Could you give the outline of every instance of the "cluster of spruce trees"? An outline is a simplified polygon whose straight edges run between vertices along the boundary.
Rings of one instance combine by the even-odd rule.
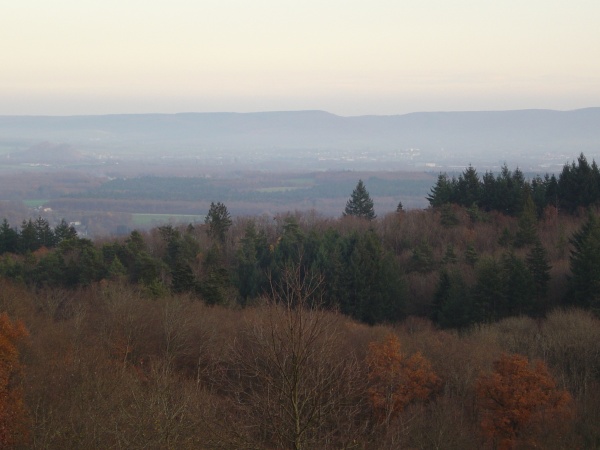
[[[470,207],[474,205],[486,211],[498,211],[511,216],[519,215],[527,197],[531,196],[539,215],[549,204],[571,214],[579,208],[585,208],[600,203],[600,171],[594,160],[591,165],[582,153],[576,161],[565,165],[558,178],[554,175],[536,176],[530,180],[526,179],[522,171],[517,169],[511,172],[505,164],[498,175],[486,171],[481,180],[474,167],[470,166],[457,177],[450,177],[444,173],[440,174],[428,198],[430,205],[435,207],[450,203]]]
[[[436,323],[445,328],[463,328],[476,323],[487,323],[494,322],[506,317],[525,315],[535,317],[544,315],[548,307],[546,300],[551,267],[549,263],[546,251],[538,239],[529,250],[524,259],[508,249],[499,259],[483,258],[474,265],[475,283],[468,285],[462,271],[452,264],[447,264],[440,272],[440,277],[431,308],[430,318]]]
[[[43,247],[48,248],[53,248],[65,240],[71,239],[77,236],[75,228],[62,220],[56,227],[52,228],[47,220],[39,216],[35,221],[31,220],[23,221],[20,230],[11,227],[5,218],[0,226],[0,254],[6,253],[25,254],[29,252],[33,252]]]

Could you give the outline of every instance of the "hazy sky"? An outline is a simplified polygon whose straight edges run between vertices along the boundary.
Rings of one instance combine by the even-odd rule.
[[[179,0],[5,0],[0,8],[0,114],[86,114],[205,111],[247,111],[322,109],[341,115],[398,114],[417,111],[543,108],[566,109],[600,105],[600,0],[585,0]]]

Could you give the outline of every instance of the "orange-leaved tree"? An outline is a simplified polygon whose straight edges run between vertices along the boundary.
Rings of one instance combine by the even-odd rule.
[[[18,321],[12,322],[6,313],[1,313],[0,318],[0,448],[8,448],[24,442],[27,434],[26,415],[23,399],[23,392],[20,384],[21,366],[19,359],[19,352],[17,346],[28,334],[22,322]]]
[[[494,371],[490,374],[483,374],[478,378],[476,389],[477,400],[481,415],[481,426],[484,437],[497,449],[510,449],[523,444],[529,448],[537,448],[541,445],[538,441],[542,433],[551,430],[556,431],[568,424],[572,414],[572,398],[568,392],[557,387],[545,364],[540,360],[531,365],[527,358],[517,354],[509,355],[503,354],[500,359],[494,362]]]
[[[368,376],[369,384],[368,392],[373,410],[376,417],[380,422],[387,423],[404,410],[407,405],[418,400],[427,400],[440,385],[442,381],[434,372],[428,360],[419,351],[409,357],[402,353],[398,337],[391,333],[383,341],[370,343],[367,361],[369,368]]]

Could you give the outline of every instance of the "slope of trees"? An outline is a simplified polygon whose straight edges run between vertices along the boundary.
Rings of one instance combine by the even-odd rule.
[[[1,317],[5,357],[21,373],[9,383],[17,403],[3,402],[13,419],[21,413],[17,428],[13,421],[12,436],[26,441],[3,441],[3,448],[120,448],[353,448],[376,449],[411,448],[473,449],[498,447],[513,448],[594,448],[600,438],[598,359],[600,352],[600,322],[591,313],[577,310],[551,312],[546,319],[511,318],[459,333],[435,329],[427,320],[412,318],[391,326],[367,326],[319,307],[321,278],[304,277],[299,266],[289,266],[283,278],[260,304],[240,309],[204,305],[187,294],[167,294],[159,298],[119,280],[93,284],[75,291],[47,288],[32,291],[21,284],[0,279],[0,305],[12,318]],[[21,321],[29,331],[26,347],[18,345],[23,336]]]
[[[480,208],[475,200],[490,190],[479,184],[475,169],[469,168],[458,178],[456,191],[474,201],[469,207],[448,203],[423,211],[399,211],[376,220],[350,214],[335,220],[319,217],[313,213],[276,216],[274,220],[252,217],[232,219],[224,203],[212,203],[204,223],[178,227],[162,226],[147,233],[133,232],[125,239],[94,242],[79,237],[64,221],[53,229],[45,219],[23,221],[20,229],[14,228],[5,220],[0,227],[0,274],[25,283],[33,288],[77,288],[106,280],[130,282],[158,298],[169,293],[186,293],[211,305],[250,305],[270,291],[270,281],[278,282],[285,267],[291,263],[299,264],[304,273],[317,273],[324,277],[321,298],[324,306],[369,324],[395,322],[409,315],[427,317],[443,328],[466,328],[476,323],[494,322],[516,314],[542,317],[555,306],[573,305],[596,310],[598,275],[595,215],[593,211],[583,217],[561,213],[552,205],[546,206],[540,216],[528,184],[517,171],[513,175],[506,169],[496,178],[485,175],[483,183],[511,186],[511,196],[506,190],[498,199],[518,198],[522,207],[516,216]],[[432,198],[441,198],[447,178],[440,174],[440,182],[432,189]],[[578,165],[571,165],[569,171],[586,166],[583,156]]]
[[[53,228],[45,220],[26,221],[16,230],[5,221],[0,228],[0,348],[4,363],[0,365],[0,440],[2,447],[55,448],[352,448],[375,449],[416,448],[478,449],[483,448],[597,448],[600,438],[600,324],[597,317],[598,219],[593,208],[583,215],[560,213],[552,204],[538,213],[533,194],[525,189],[515,216],[477,206],[444,203],[424,211],[399,211],[374,220],[350,216],[332,220],[311,213],[231,219],[224,204],[214,203],[204,223],[178,227],[162,226],[147,233],[133,232],[126,238],[93,242],[76,236],[65,223]],[[482,193],[474,168],[463,175],[461,192],[472,200]]]

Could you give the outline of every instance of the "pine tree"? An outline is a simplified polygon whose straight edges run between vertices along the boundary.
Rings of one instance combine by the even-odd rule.
[[[73,239],[77,237],[77,232],[74,227],[69,225],[63,218],[60,223],[55,227],[54,232],[55,239],[57,244],[65,240]]]
[[[360,179],[350,198],[347,202],[343,216],[353,216],[370,220],[376,219],[373,202],[369,194],[364,185],[363,181]]]
[[[255,224],[252,220],[246,227],[244,236],[241,240],[237,255],[237,266],[236,270],[238,290],[243,303],[246,303],[248,299],[255,297],[260,291],[262,279],[261,272],[259,266],[258,249],[259,243]]]
[[[460,222],[453,209],[453,205],[449,204],[445,204],[441,206],[441,214],[440,221],[443,226],[447,228],[451,228],[458,225]]]
[[[472,290],[474,322],[490,323],[498,320],[506,316],[507,304],[505,284],[505,280],[503,276],[502,265],[494,259],[483,259],[477,264],[476,277],[476,283]]]
[[[471,324],[473,307],[471,297],[467,286],[460,271],[456,270],[450,271],[442,269],[432,304],[431,319],[440,326],[444,328],[463,328]]]
[[[53,247],[55,244],[55,238],[54,233],[50,226],[48,221],[42,217],[38,217],[34,223],[34,225],[36,232],[36,236],[39,246],[49,247]]]
[[[19,236],[19,249],[21,253],[32,252],[38,249],[40,245],[37,238],[37,234],[35,226],[32,220],[30,218],[29,221],[23,220],[21,227],[21,232]]]
[[[457,203],[464,206],[470,207],[470,206],[479,202],[481,198],[481,183],[475,169],[470,165],[459,177],[457,183],[457,195],[458,193]]]
[[[443,258],[442,261],[443,264],[454,264],[458,262],[458,259],[454,249],[453,243],[449,243],[446,248],[446,250]]]
[[[107,270],[107,274],[109,279],[116,280],[128,274],[125,267],[117,256],[115,256]]]
[[[551,267],[549,263],[547,253],[539,239],[538,239],[532,247],[526,257],[527,266],[533,277],[535,288],[535,293],[538,303],[546,297],[548,288],[548,284],[550,280],[550,271]],[[538,304],[538,310],[540,305]]]
[[[514,252],[511,251],[503,255],[501,265],[504,289],[504,295],[506,302],[504,310],[500,310],[499,313],[504,316],[509,315],[515,315],[528,314],[533,312],[535,308],[535,284],[532,273],[527,269],[525,262],[515,255]]]
[[[537,225],[536,208],[532,198],[529,192],[527,192],[523,208],[518,221],[519,228],[515,236],[515,246],[518,248],[530,245],[536,242],[537,238]]]
[[[567,302],[582,307],[590,307],[596,311],[600,311],[600,222],[595,215],[590,214],[589,218],[579,231],[574,234],[570,241],[573,248],[571,252],[570,260],[571,276],[569,279],[569,288]]]
[[[477,262],[479,258],[478,254],[475,248],[474,248],[473,244],[468,244],[465,250],[464,254],[465,262],[472,267],[474,267]]]
[[[226,206],[220,202],[215,203],[211,202],[210,208],[204,222],[208,225],[207,233],[213,238],[224,244],[227,231],[228,231],[232,223],[231,218]]]
[[[456,179],[449,179],[445,173],[438,174],[438,179],[435,186],[431,189],[431,193],[427,197],[431,207],[437,207],[454,201],[455,194],[457,183]]]
[[[7,220],[4,219],[0,228],[0,254],[7,252],[14,253],[18,250],[19,233],[17,231],[10,227]]]

